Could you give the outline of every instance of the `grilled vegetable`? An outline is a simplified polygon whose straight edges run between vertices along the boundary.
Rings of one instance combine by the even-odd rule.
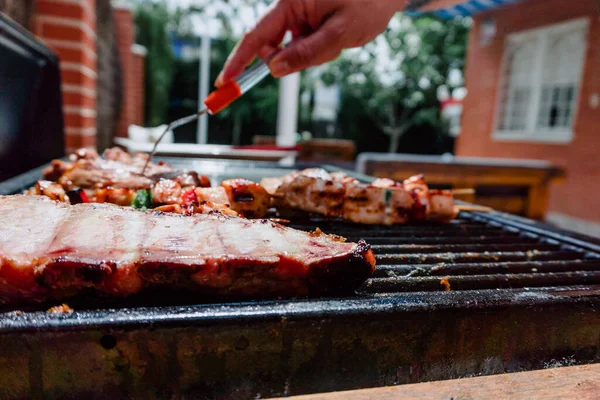
[[[80,188],[75,188],[77,189],[67,191],[66,194],[69,199],[70,203],[70,204],[74,205],[75,204],[85,203],[89,202],[87,195],[84,190]]]
[[[134,209],[141,210],[146,210],[152,207],[152,196],[149,189],[147,190],[144,189],[137,191],[131,205]]]

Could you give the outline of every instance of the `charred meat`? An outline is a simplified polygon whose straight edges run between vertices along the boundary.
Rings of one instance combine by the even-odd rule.
[[[192,210],[203,212],[218,210],[230,215],[240,215],[250,218],[260,218],[266,215],[270,202],[270,196],[259,184],[243,179],[235,179],[223,182],[220,187],[211,188],[209,179],[192,171],[179,171],[164,163],[149,163],[146,176],[139,173],[147,159],[147,155],[141,154],[132,155],[117,148],[111,148],[105,151],[102,158],[94,149],[81,149],[71,154],[69,162],[55,159],[44,172],[45,180],[39,181],[35,187],[28,191],[28,194],[41,195],[72,204],[84,202],[109,203],[141,209],[159,208],[165,212],[188,213]]]
[[[70,161],[53,160],[48,168],[44,169],[44,179],[59,183],[66,191],[75,188],[91,189],[106,188],[123,188],[135,190],[147,188],[161,179],[171,179],[187,186],[210,187],[210,182],[206,176],[200,176],[194,172],[176,170],[168,164],[162,163],[149,163],[146,175],[141,175],[141,170],[148,156],[144,154],[131,155],[117,148],[105,150],[104,157],[100,157],[93,149],[80,149],[70,156]]]
[[[182,186],[177,180],[162,179],[145,189],[136,190],[125,188],[116,188],[80,189],[65,190],[59,183],[47,181],[38,181],[35,187],[28,191],[28,195],[43,195],[52,199],[74,204],[87,202],[94,203],[109,203],[124,206],[131,206],[137,209],[159,209],[166,212],[189,213],[191,209],[200,212],[218,210],[229,215],[239,215],[249,218],[261,218],[266,215],[272,198],[261,186],[254,182],[242,179],[235,179],[222,182],[221,186],[210,188],[190,186]]]
[[[370,184],[362,183],[342,173],[329,173],[322,169],[314,168],[301,171],[295,171],[281,178],[265,178],[260,183],[273,197],[273,205],[280,209],[300,210],[330,217],[338,217],[351,222],[366,224],[402,224],[411,221],[420,221],[425,220],[445,222],[454,218],[457,214],[452,193],[447,191],[429,189],[422,176],[412,177],[401,183],[386,179],[379,179]]]
[[[365,242],[353,243],[318,232],[308,233],[288,228],[266,220],[250,220],[214,212],[186,216],[153,211],[143,212],[110,204],[84,203],[73,206],[41,196],[0,196],[0,295],[5,303],[33,302],[67,297],[89,289],[111,296],[128,296],[153,287],[181,288],[201,293],[228,296],[300,296],[318,294],[351,292],[363,283],[373,272],[375,261],[373,253]]]

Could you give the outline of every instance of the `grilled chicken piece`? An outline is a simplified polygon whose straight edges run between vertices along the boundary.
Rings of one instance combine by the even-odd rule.
[[[168,213],[182,214],[187,215],[211,213],[217,212],[221,214],[236,217],[241,217],[238,213],[230,208],[228,205],[220,203],[213,203],[208,201],[204,201],[198,204],[183,206],[179,204],[170,204],[157,207],[152,210]]]
[[[62,186],[54,182],[41,180],[37,182],[34,188],[27,192],[30,194],[43,195],[53,200],[58,200],[63,202],[68,201],[68,198],[65,191]]]
[[[228,199],[228,203],[232,209],[248,218],[261,218],[265,216],[270,205],[271,197],[262,186],[254,182],[244,179],[234,179],[221,182],[221,186],[224,190]]]
[[[453,219],[457,213],[452,195],[450,191],[429,190],[422,176],[411,177],[402,183],[395,182],[388,179],[379,179],[370,184],[364,184],[342,173],[330,173],[321,169],[309,169],[302,171],[295,171],[281,178],[266,178],[260,182],[273,197],[274,207],[301,210],[331,217],[339,217],[348,221],[365,224],[401,224],[410,221],[428,220],[445,221]]]
[[[351,292],[362,284],[373,272],[375,263],[374,255],[365,242],[348,243],[335,236],[297,231],[266,220],[251,220],[227,216],[217,212],[187,216],[150,211],[145,213],[109,204],[80,204],[72,206],[41,196],[0,196],[0,296],[4,303],[34,302],[71,296],[87,288],[112,296],[128,296],[151,287],[165,287],[190,290],[196,293],[230,296],[300,296],[316,294],[339,294]]]
[[[69,159],[74,162],[75,161],[82,159],[93,160],[99,159],[101,157],[100,156],[94,148],[79,148],[81,149],[77,149],[74,153],[69,156]]]

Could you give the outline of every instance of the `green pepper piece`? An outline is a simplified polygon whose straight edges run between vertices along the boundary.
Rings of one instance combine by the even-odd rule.
[[[131,205],[134,209],[141,210],[146,210],[152,207],[152,198],[151,194],[149,190],[138,190],[135,195]]]
[[[388,205],[393,193],[392,190],[388,189],[385,189],[384,196],[385,194],[385,204]]]

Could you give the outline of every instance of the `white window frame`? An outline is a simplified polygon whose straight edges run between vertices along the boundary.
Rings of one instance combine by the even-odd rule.
[[[492,138],[497,141],[512,141],[558,143],[570,143],[573,138],[573,127],[577,119],[583,74],[585,66],[589,39],[589,18],[585,17],[577,19],[507,35],[504,48],[496,97],[496,107],[493,126]],[[585,41],[583,58],[581,62],[581,67],[577,72],[577,84],[570,128],[560,129],[544,129],[537,127],[537,121],[540,109],[542,78],[545,50],[549,36],[577,29],[583,29]],[[531,107],[528,111],[526,126],[526,130],[502,130],[498,129],[502,113],[504,90],[504,81],[507,76],[505,72],[509,61],[509,46],[530,39],[536,35],[540,41],[539,46],[540,50],[536,52],[534,64],[535,72],[532,87]]]

